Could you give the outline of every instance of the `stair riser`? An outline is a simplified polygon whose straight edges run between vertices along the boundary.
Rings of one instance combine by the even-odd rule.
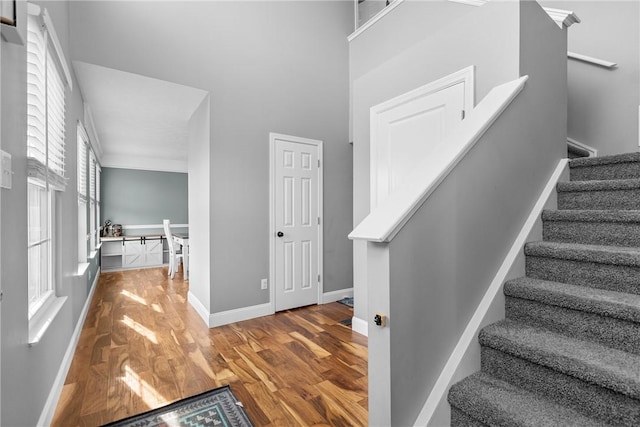
[[[543,240],[547,241],[584,244],[597,244],[611,246],[640,247],[640,223],[583,222],[571,221],[543,221]]]
[[[635,210],[640,209],[640,189],[630,189],[626,190],[602,191],[562,191],[558,192],[558,209],[584,209],[603,210],[612,209]]]
[[[640,401],[610,390],[561,373],[551,369],[485,346],[481,350],[481,369],[489,374],[527,390],[538,393],[555,402],[570,407],[579,412],[613,424],[632,426],[640,425]]]
[[[640,324],[600,315],[579,310],[564,308],[535,301],[507,296],[505,300],[506,318],[514,320],[529,325],[546,329],[575,338],[594,341],[610,347],[640,355]]]
[[[640,294],[640,268],[626,266],[603,264],[533,256],[529,255],[526,259],[526,276],[533,278],[577,285],[581,285],[627,293]]]
[[[603,165],[584,167],[574,167],[570,168],[570,177],[571,181],[607,180],[620,179],[631,179],[640,178],[640,163],[636,162],[632,162],[628,163],[623,163]]]
[[[460,410],[452,406],[451,409],[451,420],[450,427],[485,427],[488,425],[474,419],[466,414]]]

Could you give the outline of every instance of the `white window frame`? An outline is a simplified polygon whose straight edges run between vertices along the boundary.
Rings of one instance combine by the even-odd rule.
[[[28,345],[37,344],[67,299],[56,295],[60,275],[56,268],[61,264],[62,254],[56,239],[57,222],[55,217],[57,193],[66,189],[65,166],[66,123],[65,114],[67,89],[71,90],[71,80],[69,70],[51,20],[45,8],[29,3],[27,25],[27,155],[28,185],[38,186],[46,192],[47,218],[48,229],[44,238],[28,242],[30,250],[45,245],[49,248],[45,260],[40,265],[46,264],[46,271],[39,269],[37,279],[34,279],[34,261],[29,257],[27,310],[29,322]],[[42,207],[33,203],[31,197],[33,193],[29,191],[27,196],[30,233],[34,230],[31,223],[34,213],[32,209],[40,211]],[[34,293],[30,286],[33,280],[37,280],[39,289]]]
[[[96,180],[97,170],[97,162],[96,157],[90,146],[89,149],[89,221],[89,225],[88,229],[90,234],[89,237],[90,255],[91,257],[95,256],[97,241],[98,243],[96,213],[96,188],[97,184]]]
[[[55,208],[53,192],[40,182],[29,180],[28,184],[29,192],[28,198],[32,203],[31,194],[31,188],[38,189],[38,192],[44,196],[45,201],[44,206],[38,199],[38,213],[40,217],[38,223],[42,218],[42,209],[46,211],[44,218],[44,224],[40,223],[40,229],[43,225],[46,229],[45,233],[38,232],[38,238],[28,242],[28,260],[31,260],[31,251],[37,248],[46,248],[46,259],[40,258],[46,265],[42,266],[46,270],[45,277],[41,276],[37,276],[37,280],[44,282],[36,286],[35,293],[35,297],[31,292],[31,281],[36,279],[29,273],[29,307],[28,316],[31,320],[38,312],[43,307],[48,303],[49,299],[55,297],[54,286],[55,281],[54,246],[54,226],[55,222],[54,215]],[[32,221],[35,216],[30,205],[28,218],[29,236],[30,238],[35,227]],[[31,274],[31,265],[30,263],[29,268]]]
[[[77,181],[78,203],[78,255],[79,271],[86,267],[88,253],[87,249],[88,245],[87,238],[87,224],[88,220],[87,211],[87,176],[88,142],[88,136],[81,122],[77,123],[77,146],[78,150],[77,165]]]

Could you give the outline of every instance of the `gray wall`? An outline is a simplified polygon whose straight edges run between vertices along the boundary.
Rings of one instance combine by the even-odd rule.
[[[568,124],[568,136],[599,150],[600,155],[624,153],[638,151],[639,138],[638,131],[638,122],[640,99],[640,3],[636,1],[550,1],[544,0],[540,2],[543,6],[574,11],[582,22],[569,28],[568,50],[574,52],[618,63],[618,68],[611,70],[573,60],[568,60],[569,91]]]
[[[210,302],[211,288],[209,263],[211,251],[211,240],[210,236],[212,211],[210,191],[210,165],[211,161],[210,138],[211,133],[210,124],[210,96],[206,96],[202,103],[194,113],[189,122],[188,160],[189,164],[189,172],[188,176],[190,192],[189,203],[189,220],[190,228],[198,232],[191,232],[189,241],[190,257],[189,290],[205,308],[210,313]]]
[[[122,225],[145,225],[162,224],[163,219],[170,219],[172,224],[188,224],[188,175],[182,173],[110,168],[104,167],[101,173],[101,225],[107,219]]]
[[[381,21],[350,43],[350,53],[352,108],[352,127],[354,146],[353,181],[354,204],[353,209],[354,227],[369,213],[370,194],[369,179],[369,110],[373,106],[471,65],[476,65],[476,102],[487,94],[492,87],[518,77],[518,38],[504,38],[502,34],[516,34],[519,28],[518,9],[515,3],[510,6],[502,2],[491,2],[480,8],[449,2],[409,2],[402,4]],[[355,300],[354,315],[360,319],[370,320],[369,312],[365,302],[367,298],[367,281],[365,265],[366,247],[360,242],[354,242],[354,294]],[[399,35],[384,43],[385,35],[393,32],[399,28]],[[487,22],[492,31],[486,31],[480,22]]]
[[[460,5],[438,3],[439,13],[452,19],[419,41],[407,36],[407,46],[400,46],[384,60],[371,60],[375,44],[369,44],[367,32],[351,43],[354,153],[354,220],[362,219],[369,211],[369,110],[371,106],[470,65],[476,65],[476,104],[494,87],[523,75],[531,76],[524,90],[507,111],[468,154],[390,244],[389,329],[369,328],[369,384],[370,418],[376,419],[378,395],[387,385],[385,367],[390,364],[391,425],[412,425],[441,370],[506,254],[553,168],[565,152],[566,124],[566,36],[535,2],[490,2],[480,8],[465,6],[470,12],[454,13]],[[390,16],[404,27],[418,26],[429,14],[428,5],[409,3],[401,5]],[[367,279],[365,268],[360,262],[366,260],[367,248],[363,246],[356,249],[354,272],[357,292],[375,281]],[[369,287],[366,319],[371,321],[372,313],[385,309],[380,299],[387,289]],[[366,61],[375,66],[367,71],[353,60]],[[372,28],[372,41],[380,38]]]
[[[67,92],[66,137],[66,166],[69,183],[65,192],[58,195],[58,222],[60,255],[58,293],[69,298],[37,346],[28,347],[27,294],[27,194],[26,171],[26,47],[7,43],[2,40],[2,149],[10,153],[13,161],[13,189],[2,189],[2,197],[0,233],[2,237],[2,252],[0,276],[4,297],[2,304],[2,339],[1,350],[2,376],[1,380],[2,396],[2,417],[0,424],[8,426],[32,426],[36,425],[61,364],[81,311],[87,299],[88,289],[86,276],[77,276],[77,237],[76,148],[76,121],[82,118],[82,101],[75,79],[73,92]],[[49,10],[63,49],[70,61],[68,45],[68,11],[66,3],[37,1]]]
[[[324,290],[330,291],[352,287],[351,243],[346,238],[351,229],[351,148],[348,143],[348,47],[346,38],[353,28],[353,3],[349,1],[247,2],[71,2],[71,13],[74,59],[195,87],[211,92],[210,179],[210,237],[211,313],[266,303],[269,295],[260,289],[260,279],[268,276],[268,138],[270,131],[323,140],[325,160],[324,227]]]

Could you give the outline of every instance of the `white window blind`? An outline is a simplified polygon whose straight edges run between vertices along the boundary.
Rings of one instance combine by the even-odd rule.
[[[89,162],[90,186],[90,191],[89,195],[90,199],[90,210],[89,229],[91,234],[90,237],[90,250],[94,251],[98,240],[97,237],[96,204],[96,168],[97,164],[95,155],[92,149],[90,147],[89,152],[90,157]]]
[[[77,189],[79,197],[85,201],[87,198],[87,140],[83,131],[80,123],[78,123],[77,138],[77,146],[78,150],[77,159]]]
[[[89,196],[92,201],[96,201],[96,159],[94,153],[90,148],[89,152],[90,156],[89,170],[90,176],[90,191]]]
[[[100,197],[101,193],[100,182],[101,170],[100,166],[96,163],[96,200],[99,205],[100,201]]]
[[[49,35],[42,22],[40,16],[29,14],[28,18],[27,33],[27,142],[28,174],[30,178],[58,190],[64,190],[66,185],[65,174],[65,85],[62,79],[56,52],[49,44]]]

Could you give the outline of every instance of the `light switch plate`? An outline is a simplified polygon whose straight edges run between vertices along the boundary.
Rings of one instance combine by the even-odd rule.
[[[11,155],[4,151],[0,150],[0,188],[12,189],[12,168]]]

